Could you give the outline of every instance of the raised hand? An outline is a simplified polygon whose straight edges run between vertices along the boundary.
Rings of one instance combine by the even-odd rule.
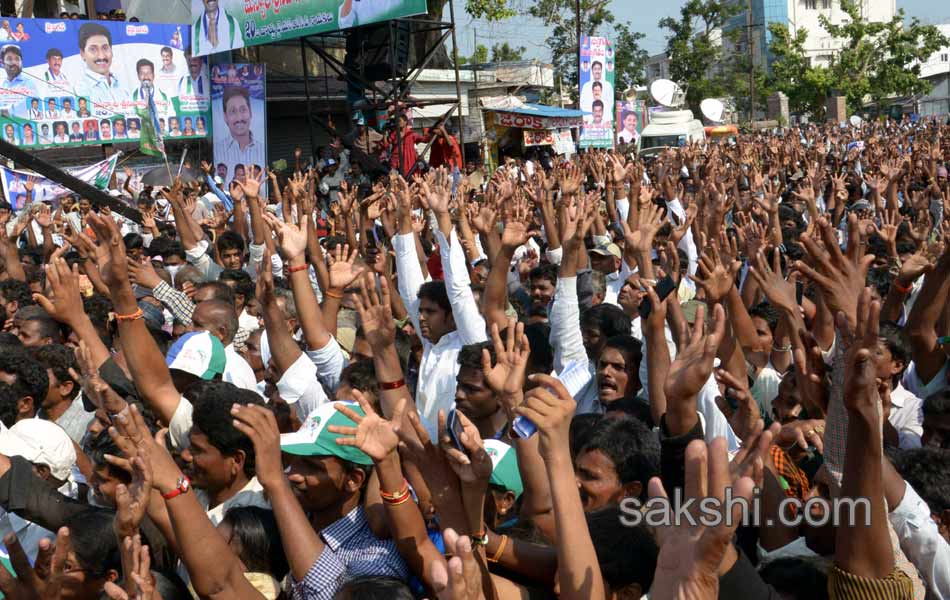
[[[308,215],[299,215],[300,225],[285,222],[268,212],[264,212],[262,217],[276,235],[280,244],[281,255],[289,262],[303,256],[306,250],[307,245],[308,229],[307,225]],[[285,219],[290,219],[291,215],[285,215]]]
[[[860,412],[876,411],[876,404],[879,398],[877,387],[875,365],[873,356],[879,342],[879,327],[880,303],[871,299],[870,289],[865,287],[858,299],[854,327],[843,312],[836,315],[836,324],[846,350],[845,357],[845,371],[844,404],[849,411]]]
[[[660,549],[651,597],[660,600],[677,598],[695,600],[712,600],[718,597],[719,589],[718,571],[725,558],[734,533],[741,520],[742,502],[726,502],[726,488],[731,488],[733,498],[751,499],[755,483],[750,477],[733,478],[730,473],[727,446],[723,438],[718,438],[708,445],[701,440],[694,440],[686,449],[686,468],[684,498],[698,503],[711,496],[718,501],[713,507],[719,511],[715,526],[705,527],[703,521],[686,518],[678,519],[670,511],[663,520],[666,526],[657,529],[657,535]],[[667,507],[673,506],[659,478],[651,478],[648,487],[650,498],[662,499]],[[679,526],[672,526],[675,520]]]
[[[136,535],[148,508],[152,486],[152,480],[151,465],[138,456],[134,456],[130,461],[132,479],[128,485],[121,483],[117,485],[115,493],[116,515],[114,522],[114,527],[117,537],[122,538]]]
[[[237,185],[242,191],[245,197],[249,199],[254,199],[259,197],[260,189],[267,176],[266,171],[261,170],[256,177],[252,174],[254,173],[253,165],[245,165],[246,173],[245,181],[242,183],[238,180]]]
[[[130,285],[127,264],[127,258],[123,241],[118,226],[113,219],[107,218],[90,211],[87,217],[88,222],[94,231],[99,242],[99,248],[106,252],[99,252],[97,258],[99,271],[103,280],[110,289],[115,289]]]
[[[718,248],[715,244],[710,244],[699,261],[698,270],[700,277],[690,276],[693,281],[705,291],[707,304],[719,303],[728,295],[735,283],[735,279],[741,264],[737,261],[731,261],[719,253]]]
[[[458,437],[465,451],[455,447],[448,432],[445,412],[440,410],[438,417],[438,431],[440,447],[449,465],[463,483],[483,482],[486,486],[491,475],[492,467],[492,462],[485,449],[477,428],[461,411],[456,411],[456,418],[460,420],[464,431]]]
[[[213,166],[203,159],[200,163],[200,167],[201,171],[210,176],[213,170]]]
[[[158,600],[154,586],[154,582],[150,567],[151,563],[151,558],[148,545],[141,545],[141,537],[137,534],[133,536],[121,538],[122,561],[125,578],[125,589],[111,582],[106,582],[102,590],[112,600]]]
[[[392,313],[389,283],[386,277],[379,278],[380,291],[378,295],[375,290],[375,280],[371,274],[367,274],[364,278],[359,294],[353,296],[355,307],[360,318],[364,336],[371,347],[378,350],[395,343],[395,324]]]
[[[358,256],[358,249],[355,249],[350,253],[348,244],[341,245],[337,244],[334,253],[327,253],[329,264],[329,284],[331,289],[340,290],[344,290],[349,286],[367,270],[365,265],[356,266],[355,262]]]
[[[573,194],[579,191],[583,175],[580,168],[572,162],[569,166],[563,167],[557,171],[557,180],[562,194],[567,195]]]
[[[569,452],[569,439],[570,423],[576,407],[576,403],[562,383],[555,378],[547,375],[535,374],[529,379],[538,386],[526,393],[523,403],[515,409],[516,413],[529,419],[537,426],[539,434],[539,450],[543,458],[550,459],[561,453]]]
[[[631,229],[625,222],[621,223],[624,233],[625,242],[633,251],[641,254],[651,252],[656,234],[662,226],[665,214],[665,210],[651,202],[640,207],[639,222],[635,229]]]
[[[255,463],[258,479],[265,490],[271,490],[284,483],[284,469],[281,461],[280,434],[275,416],[267,406],[234,404],[231,409],[231,414],[234,418],[234,427],[246,435],[253,443],[255,454]]]
[[[335,439],[338,445],[356,447],[378,463],[382,461],[396,450],[400,439],[398,432],[403,421],[408,402],[407,398],[402,398],[394,411],[393,417],[390,421],[376,413],[372,406],[361,392],[353,390],[353,397],[365,414],[361,415],[345,404],[336,403],[334,408],[356,424],[356,427],[332,425],[328,427],[329,432],[345,436]]]
[[[452,181],[451,175],[445,167],[441,167],[435,171],[433,176],[430,181],[423,179],[421,185],[422,192],[426,199],[430,209],[437,213],[447,213],[449,209],[449,204],[451,199]]]
[[[79,288],[79,274],[78,265],[74,264],[71,269],[63,258],[55,258],[45,268],[48,283],[52,292],[52,300],[41,294],[33,294],[34,300],[54,319],[69,326],[85,316],[82,300]]]
[[[3,538],[11,565],[16,574],[15,578],[6,567],[0,567],[0,589],[6,598],[13,600],[59,600],[62,587],[66,558],[71,548],[69,530],[62,526],[57,533],[55,545],[46,540],[41,540],[39,547],[39,552],[35,564],[31,564],[15,533],[9,533]]]
[[[707,333],[705,321],[705,306],[700,306],[697,310],[694,324],[688,338],[686,332],[682,332],[677,356],[670,367],[664,389],[669,405],[675,400],[684,401],[693,400],[708,380],[713,368],[714,359],[725,332],[725,313],[721,305],[717,304],[714,308],[714,323],[712,331]]]
[[[792,273],[788,280],[783,279],[780,262],[780,250],[776,247],[773,251],[773,265],[769,265],[764,254],[761,250],[752,258],[753,265],[749,272],[772,305],[789,313],[798,314],[799,308],[797,301],[794,279],[796,275]]]
[[[114,416],[113,425],[108,430],[110,436],[125,456],[131,459],[136,457],[143,461],[151,474],[151,484],[160,494],[165,494],[177,488],[182,472],[166,448],[165,437],[169,431],[165,429],[160,430],[153,438],[136,405],[129,405],[126,409]],[[107,459],[111,464],[116,457],[110,456]]]
[[[432,561],[430,568],[430,579],[439,600],[483,600],[485,596],[482,589],[482,574],[474,553],[471,539],[466,536],[460,536],[452,528],[446,528],[443,533],[446,553],[452,556],[447,562],[439,561]]]

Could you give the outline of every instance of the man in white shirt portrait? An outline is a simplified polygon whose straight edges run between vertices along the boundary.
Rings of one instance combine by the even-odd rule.
[[[57,119],[60,115],[56,100],[55,98],[47,98],[45,117],[48,120]]]
[[[391,11],[403,4],[402,0],[343,0],[338,11],[338,28],[345,29],[378,21],[387,18]]]
[[[263,141],[255,139],[253,133],[253,115],[250,94],[246,88],[237,86],[225,87],[222,97],[223,118],[228,130],[227,134],[215,141],[215,153],[216,157],[230,166],[252,164],[266,164]]]
[[[83,76],[81,81],[77,86],[77,95],[88,97],[97,116],[112,114],[111,108],[121,108],[121,104],[129,100],[129,91],[112,71],[113,58],[112,35],[109,29],[96,22],[87,22],[79,30],[79,40],[80,56],[84,63]]]
[[[43,76],[48,88],[49,93],[69,92],[69,82],[62,70],[63,58],[63,52],[58,48],[50,48],[46,54],[46,59],[48,67]]]
[[[594,83],[600,83],[600,96],[609,100],[614,97],[612,85],[604,79],[604,64],[599,60],[594,60],[591,65],[591,80],[585,83],[581,91],[579,107],[582,111],[591,112],[593,103],[596,99],[594,93]]]

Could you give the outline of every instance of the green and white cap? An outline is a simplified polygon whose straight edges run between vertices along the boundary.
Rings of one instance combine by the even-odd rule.
[[[221,342],[209,332],[205,331],[187,333],[179,338],[168,351],[166,358],[167,367],[189,373],[204,380],[210,380],[223,373],[226,365],[225,349]]]
[[[280,445],[283,452],[303,456],[333,456],[349,462],[364,465],[371,465],[373,461],[370,457],[356,447],[336,444],[336,439],[343,436],[328,431],[328,426],[355,427],[355,422],[334,408],[335,402],[327,402],[310,413],[300,428],[295,432],[281,435]],[[355,403],[343,403],[362,417],[365,412]]]
[[[523,493],[523,486],[515,450],[509,444],[493,439],[484,440],[484,448],[491,459],[493,468],[490,480],[490,484],[496,485],[514,493],[517,499]]]

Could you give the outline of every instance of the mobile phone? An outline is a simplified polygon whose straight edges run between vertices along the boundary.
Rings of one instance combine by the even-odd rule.
[[[804,286],[801,281],[796,281],[796,300],[798,305],[801,306],[802,300],[803,300]]]
[[[677,287],[671,276],[667,275],[657,283],[655,290],[660,301],[665,300]],[[652,304],[648,295],[641,299],[639,307],[639,314],[642,319],[646,319],[652,311]]]
[[[448,421],[447,426],[448,434],[454,446],[458,449],[464,452],[465,449],[461,442],[461,436],[464,431],[464,427],[461,420],[458,415],[457,410],[453,409],[447,417]]]

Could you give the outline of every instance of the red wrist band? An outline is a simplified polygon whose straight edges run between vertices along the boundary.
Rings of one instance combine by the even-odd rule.
[[[305,263],[301,265],[295,266],[288,266],[286,269],[287,273],[293,273],[305,270],[309,268],[309,265]]]
[[[912,290],[912,285],[905,288],[903,287],[895,280],[893,284],[895,289],[899,292],[904,295],[909,294]]]
[[[391,382],[379,382],[379,385],[382,390],[392,390],[397,389],[406,385],[404,378],[399,378],[401,379]]]

